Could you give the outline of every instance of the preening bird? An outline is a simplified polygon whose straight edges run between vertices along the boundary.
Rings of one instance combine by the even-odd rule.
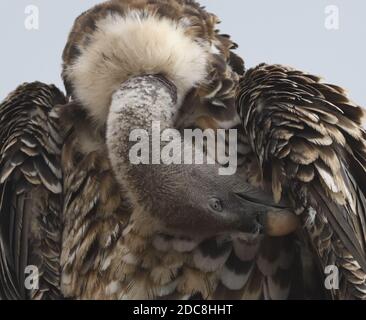
[[[8,299],[26,298],[125,299],[187,298],[218,299],[365,298],[365,213],[366,135],[361,125],[364,112],[350,101],[340,87],[322,83],[317,77],[284,67],[261,65],[244,73],[244,62],[232,51],[237,47],[229,38],[215,29],[219,19],[191,0],[111,0],[94,7],[80,16],[75,22],[63,54],[63,77],[67,94],[66,98],[56,87],[38,83],[22,85],[7,97],[0,107],[0,297]],[[235,176],[221,176],[217,174],[218,165],[132,165],[127,157],[131,144],[128,138],[132,129],[151,129],[152,121],[160,121],[163,128],[237,128],[239,133],[239,169]],[[326,290],[324,268],[330,264],[340,268],[340,289]],[[25,268],[30,264],[39,269],[39,288],[24,287]]]
[[[134,77],[128,80],[114,93],[108,117],[106,140],[111,164],[117,180],[126,192],[133,208],[132,217],[143,214],[145,219],[151,220],[150,227],[155,226],[155,231],[149,230],[153,234],[163,234],[191,241],[199,242],[216,235],[234,231],[251,234],[257,234],[261,228],[262,213],[272,209],[281,208],[271,198],[265,199],[259,197],[263,192],[258,188],[253,187],[244,181],[243,175],[237,174],[233,176],[220,175],[219,165],[206,163],[178,164],[171,163],[158,165],[151,162],[147,164],[131,165],[130,152],[136,142],[130,141],[130,133],[137,128],[145,128],[150,134],[153,130],[154,121],[160,121],[160,126],[170,129],[174,126],[174,112],[177,102],[176,86],[159,76],[149,75]],[[172,149],[180,148],[181,154],[190,153],[196,160],[198,152],[204,157],[204,151],[197,148],[183,138],[168,143]],[[164,147],[168,142],[162,142]],[[251,202],[246,201],[251,196]],[[161,161],[165,160],[163,155]]]

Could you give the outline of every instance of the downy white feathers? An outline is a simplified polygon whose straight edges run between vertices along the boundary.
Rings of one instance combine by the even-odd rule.
[[[177,86],[179,102],[183,99],[187,91],[204,80],[206,76],[208,55],[210,48],[209,44],[199,42],[188,35],[184,25],[168,19],[138,11],[130,11],[126,16],[110,15],[97,23],[96,31],[90,36],[88,45],[81,49],[81,54],[76,60],[66,71],[68,78],[72,81],[76,97],[87,109],[91,116],[100,124],[104,124],[108,113],[112,95],[124,81],[133,76],[152,74],[162,74]]]

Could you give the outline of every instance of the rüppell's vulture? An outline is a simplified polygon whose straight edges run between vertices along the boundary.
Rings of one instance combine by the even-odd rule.
[[[284,67],[261,65],[244,73],[244,62],[232,51],[236,46],[229,37],[216,30],[218,18],[191,0],[111,0],[96,6],[76,19],[63,54],[63,75],[67,96],[53,86],[36,82],[22,85],[7,97],[0,107],[0,297],[6,299],[268,299],[365,298],[365,133],[362,128],[363,110],[349,101],[341,87],[321,83],[317,77]],[[238,167],[235,175],[218,175],[221,165],[154,164],[132,165],[128,154],[132,146],[128,137],[134,129],[144,129],[151,135],[154,121],[159,121],[162,129],[238,129]],[[339,287],[325,287],[326,270],[330,265],[339,269]],[[36,267],[39,274],[37,287],[28,286],[28,266]],[[184,141],[177,148],[187,148]]]

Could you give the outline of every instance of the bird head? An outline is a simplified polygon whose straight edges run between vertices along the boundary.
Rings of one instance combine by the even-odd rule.
[[[246,183],[247,179],[244,173],[239,170],[233,175],[223,175],[222,167],[204,160],[203,164],[194,161],[198,159],[209,159],[197,154],[206,152],[191,144],[183,137],[168,142],[161,140],[156,148],[163,148],[169,144],[170,150],[180,150],[180,162],[173,162],[166,164],[163,150],[159,150],[157,162],[152,161],[156,146],[149,138],[153,139],[153,122],[159,120],[163,128],[172,126],[174,122],[174,114],[177,102],[175,85],[162,76],[140,76],[126,81],[114,95],[107,126],[107,141],[109,156],[117,179],[128,193],[134,207],[142,207],[146,215],[151,215],[160,221],[164,232],[182,236],[200,236],[205,238],[223,233],[239,232],[253,234],[257,234],[264,228],[271,229],[268,219],[270,212],[284,212],[288,206],[284,203],[276,204],[270,193]],[[139,161],[131,161],[131,150],[135,149],[137,139],[139,141],[140,155],[144,154],[148,157]],[[138,132],[139,138],[135,136],[131,141],[131,133],[136,129],[145,129]],[[185,161],[188,150],[193,162]]]
[[[159,216],[169,230],[179,236],[211,237],[218,234],[236,232],[258,235],[263,231],[264,216],[268,208],[263,204],[248,201],[246,197],[256,192],[250,186],[245,183],[244,176],[239,173],[232,175],[220,175],[219,166],[207,164],[183,165],[170,165],[155,169],[165,173],[160,185],[147,195],[151,200],[151,212]]]

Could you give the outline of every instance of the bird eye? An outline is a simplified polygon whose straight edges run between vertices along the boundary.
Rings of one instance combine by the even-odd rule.
[[[215,198],[213,198],[209,200],[209,205],[214,211],[221,212],[223,211],[223,207],[222,203],[219,199]]]

